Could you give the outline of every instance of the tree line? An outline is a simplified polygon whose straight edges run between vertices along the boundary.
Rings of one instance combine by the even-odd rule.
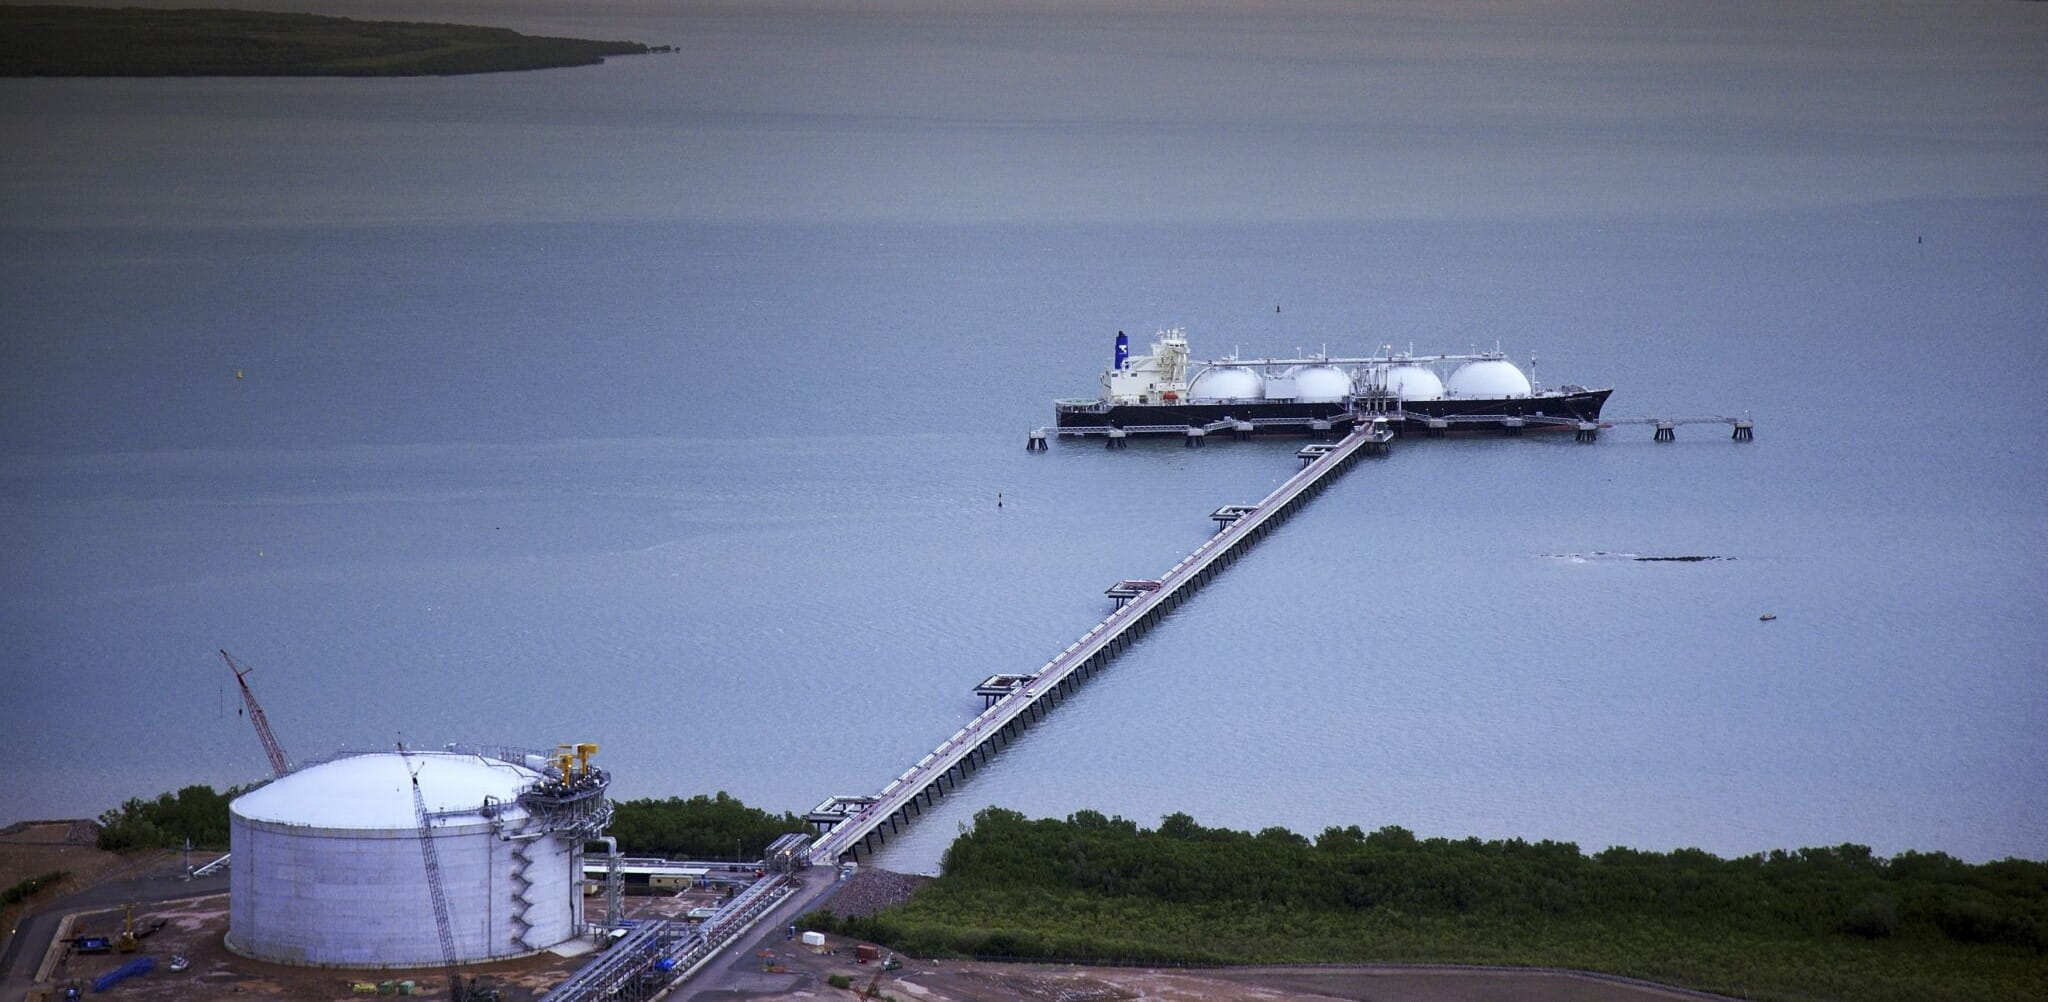
[[[712,796],[617,801],[611,832],[625,853],[703,859],[759,859],[768,844],[784,833],[810,831],[803,819],[791,813],[774,814],[749,806],[721,790]],[[189,839],[194,848],[225,849],[229,842],[229,804],[259,784],[216,791],[208,785],[193,785],[149,799],[133,798],[99,816],[98,848],[115,851],[145,848],[180,848]]]
[[[1253,833],[1201,826],[1185,814],[1168,815],[1155,830],[1092,811],[1038,821],[995,807],[981,812],[943,856],[942,875],[904,904],[867,918],[811,917],[816,926],[882,942],[908,953],[1147,963],[1433,962],[1550,965],[1605,971],[1752,997],[1875,999],[2048,997],[2048,863],[2013,859],[1973,865],[1942,853],[1906,852],[1886,859],[1855,843],[1723,859],[1695,848],[1657,853],[1616,847],[1589,854],[1569,842],[1424,838],[1400,827],[1329,827],[1313,839],[1276,827]]]
[[[760,859],[769,843],[784,834],[811,830],[801,818],[791,813],[774,814],[749,806],[721,790],[712,796],[697,795],[687,798],[643,799],[617,802],[610,832],[626,854],[695,859]]]
[[[180,848],[189,840],[194,848],[225,849],[229,842],[229,803],[255,786],[233,787],[219,793],[208,785],[194,785],[147,800],[133,798],[99,816],[98,848],[113,851],[147,848]]]

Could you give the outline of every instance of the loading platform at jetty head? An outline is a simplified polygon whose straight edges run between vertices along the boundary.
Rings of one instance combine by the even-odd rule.
[[[1257,503],[1224,506],[1211,515],[1221,526],[1212,536],[1157,578],[1122,580],[1108,590],[1116,609],[1032,674],[992,674],[974,690],[984,698],[984,711],[937,746],[874,795],[829,797],[805,816],[822,833],[809,851],[813,865],[833,865],[845,856],[867,851],[911,820],[1111,660],[1167,612],[1175,608],[1363,456],[1385,452],[1396,435],[1384,420],[1358,421],[1343,439],[1302,450],[1303,468]]]

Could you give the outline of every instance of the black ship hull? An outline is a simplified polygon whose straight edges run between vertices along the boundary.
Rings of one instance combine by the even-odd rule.
[[[1506,432],[1525,430],[1574,430],[1582,422],[1597,422],[1611,387],[1498,399],[1464,398],[1400,401],[1381,398],[1357,398],[1348,402],[1317,402],[1257,401],[1154,404],[1111,404],[1100,402],[1063,401],[1056,405],[1056,432],[1062,435],[1102,435],[1116,429],[1128,434],[1185,434],[1188,428],[1249,431],[1258,434],[1294,434],[1384,417],[1397,433]]]

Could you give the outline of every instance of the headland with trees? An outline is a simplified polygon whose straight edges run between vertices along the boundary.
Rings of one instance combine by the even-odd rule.
[[[531,36],[501,28],[435,23],[368,21],[321,15],[222,9],[177,10],[46,5],[0,5],[0,76],[26,77],[293,76],[401,76],[466,74],[590,65],[611,56],[665,51],[634,42]]]

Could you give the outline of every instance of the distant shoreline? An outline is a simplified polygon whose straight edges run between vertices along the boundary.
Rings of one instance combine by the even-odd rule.
[[[609,57],[670,50],[634,42],[529,36],[506,29],[452,24],[358,20],[323,15],[232,10],[168,10],[41,5],[0,7],[0,77],[328,76],[414,76],[470,74],[594,65]]]

